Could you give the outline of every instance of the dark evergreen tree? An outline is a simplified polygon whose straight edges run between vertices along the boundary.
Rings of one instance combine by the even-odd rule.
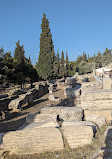
[[[56,79],[59,78],[59,73],[60,63],[59,52],[57,50],[57,55],[55,57],[53,69],[54,71],[54,76]]]
[[[28,82],[28,78],[30,83],[31,83],[35,81],[38,81],[38,76],[36,71],[33,67],[30,62],[32,61],[30,61],[26,58],[24,54],[25,54],[24,48],[23,45],[21,46],[20,47],[19,40],[16,44],[15,52],[14,57],[15,61],[16,59],[15,69],[13,77],[14,82],[13,80],[14,84],[15,82],[19,84],[24,85],[25,82]]]
[[[102,67],[102,59],[101,52],[98,52],[96,58],[95,62],[96,61],[95,67],[96,65],[96,68],[98,68]]]
[[[22,46],[24,45],[20,46],[20,41],[18,41],[17,43],[16,41],[16,46],[15,50],[14,57],[17,61],[18,64],[23,64],[25,59],[24,55],[25,51],[24,50],[24,46]]]
[[[52,35],[50,31],[49,24],[49,22],[47,18],[46,20],[46,16],[44,12],[41,26],[42,31],[40,37],[40,50],[38,62],[37,69],[38,73],[41,78],[45,80],[50,79],[53,77],[53,72],[54,56],[55,56],[54,51],[54,47],[52,39]]]
[[[69,67],[68,59],[68,55],[66,50],[66,78],[68,75],[68,65]]]
[[[80,55],[78,56],[76,61],[77,65],[82,61],[82,55]]]
[[[4,75],[3,66],[4,68],[4,49],[2,47],[0,50],[0,85],[4,84],[3,83]]]
[[[0,50],[0,74],[4,73],[3,72],[2,69],[4,65],[4,49],[2,47]]]
[[[31,64],[31,60],[29,55],[28,63]]]
[[[87,61],[87,56],[85,52],[83,52],[82,59],[83,61]]]
[[[65,75],[65,71],[64,58],[64,52],[62,50],[62,53],[60,63],[60,68],[59,73],[61,77],[64,77]]]

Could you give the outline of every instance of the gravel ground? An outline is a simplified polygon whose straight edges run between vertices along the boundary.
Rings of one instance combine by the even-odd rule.
[[[27,106],[29,105],[24,106],[22,112],[20,113],[14,112],[10,112],[10,113],[7,118],[6,120],[0,120],[0,133],[5,132],[18,130],[17,129],[20,127],[25,123],[26,117],[28,113],[32,113],[39,112],[41,108],[48,106],[59,105],[64,105],[64,102],[68,99],[65,99],[64,95],[64,91],[63,89],[60,89],[56,90],[54,93],[53,91],[53,95],[56,97],[60,97],[58,98],[62,99],[61,102],[53,102],[48,100],[49,93],[34,101],[34,104],[31,106]]]

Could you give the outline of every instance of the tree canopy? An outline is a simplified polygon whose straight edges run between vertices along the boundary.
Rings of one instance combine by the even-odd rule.
[[[42,31],[40,37],[40,50],[38,62],[37,66],[37,70],[39,75],[41,79],[48,80],[46,79],[51,79],[53,75],[53,67],[55,55],[54,51],[54,47],[52,39],[52,35],[49,27],[49,22],[47,18],[46,17],[45,12],[43,15],[41,27]]]

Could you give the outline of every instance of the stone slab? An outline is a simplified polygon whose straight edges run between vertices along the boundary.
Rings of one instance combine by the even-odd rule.
[[[49,127],[39,128],[23,130],[9,132],[4,135],[2,141],[3,139],[3,146],[5,150],[8,150],[12,152],[12,153],[19,154],[27,154],[38,153],[42,153],[48,151],[55,151],[62,150],[63,148],[63,143],[62,136],[60,132],[57,128]]]
[[[41,122],[36,122],[28,124],[27,123],[23,125],[23,126],[18,129],[18,130],[29,129],[33,129],[43,127],[52,127],[56,128],[59,127],[58,122],[57,124],[56,120],[50,119],[49,120]]]
[[[91,144],[93,137],[93,130],[90,126],[78,125],[66,125],[68,126],[63,126],[63,132],[64,136],[67,140],[70,147],[70,148],[74,148],[81,147],[88,144]]]
[[[71,120],[73,121],[70,120],[68,121],[63,122],[63,126],[62,124],[63,128],[65,126],[73,125],[72,126],[76,125],[74,126],[80,126],[80,125],[84,126],[88,126],[92,127],[94,133],[97,129],[97,127],[94,123],[86,121],[75,121]]]
[[[62,107],[43,107],[45,108],[41,108],[40,113],[43,114],[60,114],[61,112]]]
[[[34,113],[32,114],[28,114],[26,118],[26,123],[32,123],[39,122],[43,122],[51,119],[55,119],[56,120],[57,115],[55,114],[38,114]]]
[[[77,107],[45,107],[41,109],[40,112],[42,114],[54,114],[58,115],[59,114],[62,119],[66,121],[67,120],[80,120],[78,121],[82,120],[83,114],[83,110],[81,108]]]
[[[103,116],[95,114],[91,114],[87,116],[86,117],[86,121],[89,121],[95,123],[98,127],[102,127],[101,126],[106,124],[106,120]]]
[[[92,110],[111,110],[112,108],[112,100],[100,100],[88,101],[90,100],[86,101],[82,101],[81,99],[81,103],[80,107],[85,110],[85,109]]]
[[[103,90],[98,90],[86,92],[86,90],[83,94],[82,92],[81,98],[82,102],[83,100],[86,101],[90,101],[103,100],[112,100],[112,90],[105,90],[101,89]]]
[[[108,110],[84,110],[85,119],[88,115],[95,114],[103,116],[106,120],[108,122],[112,120],[112,109]]]

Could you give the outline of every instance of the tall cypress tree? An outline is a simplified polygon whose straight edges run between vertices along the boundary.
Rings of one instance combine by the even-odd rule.
[[[68,55],[66,50],[66,78],[68,75]]]
[[[64,52],[62,51],[61,59],[60,64],[60,68],[59,72],[61,77],[64,77],[65,76],[65,72],[64,59]]]
[[[55,57],[53,69],[54,71],[54,77],[57,79],[59,77],[59,73],[60,63],[59,59],[60,60],[59,56],[59,52],[57,50],[57,55]]]
[[[43,79],[45,80],[47,79],[51,79],[53,75],[53,71],[54,55],[55,57],[54,51],[54,47],[52,39],[52,35],[50,31],[49,24],[49,22],[47,18],[46,20],[46,16],[44,12],[41,26],[42,31],[40,37],[40,50],[38,62],[37,68],[39,76]]]

